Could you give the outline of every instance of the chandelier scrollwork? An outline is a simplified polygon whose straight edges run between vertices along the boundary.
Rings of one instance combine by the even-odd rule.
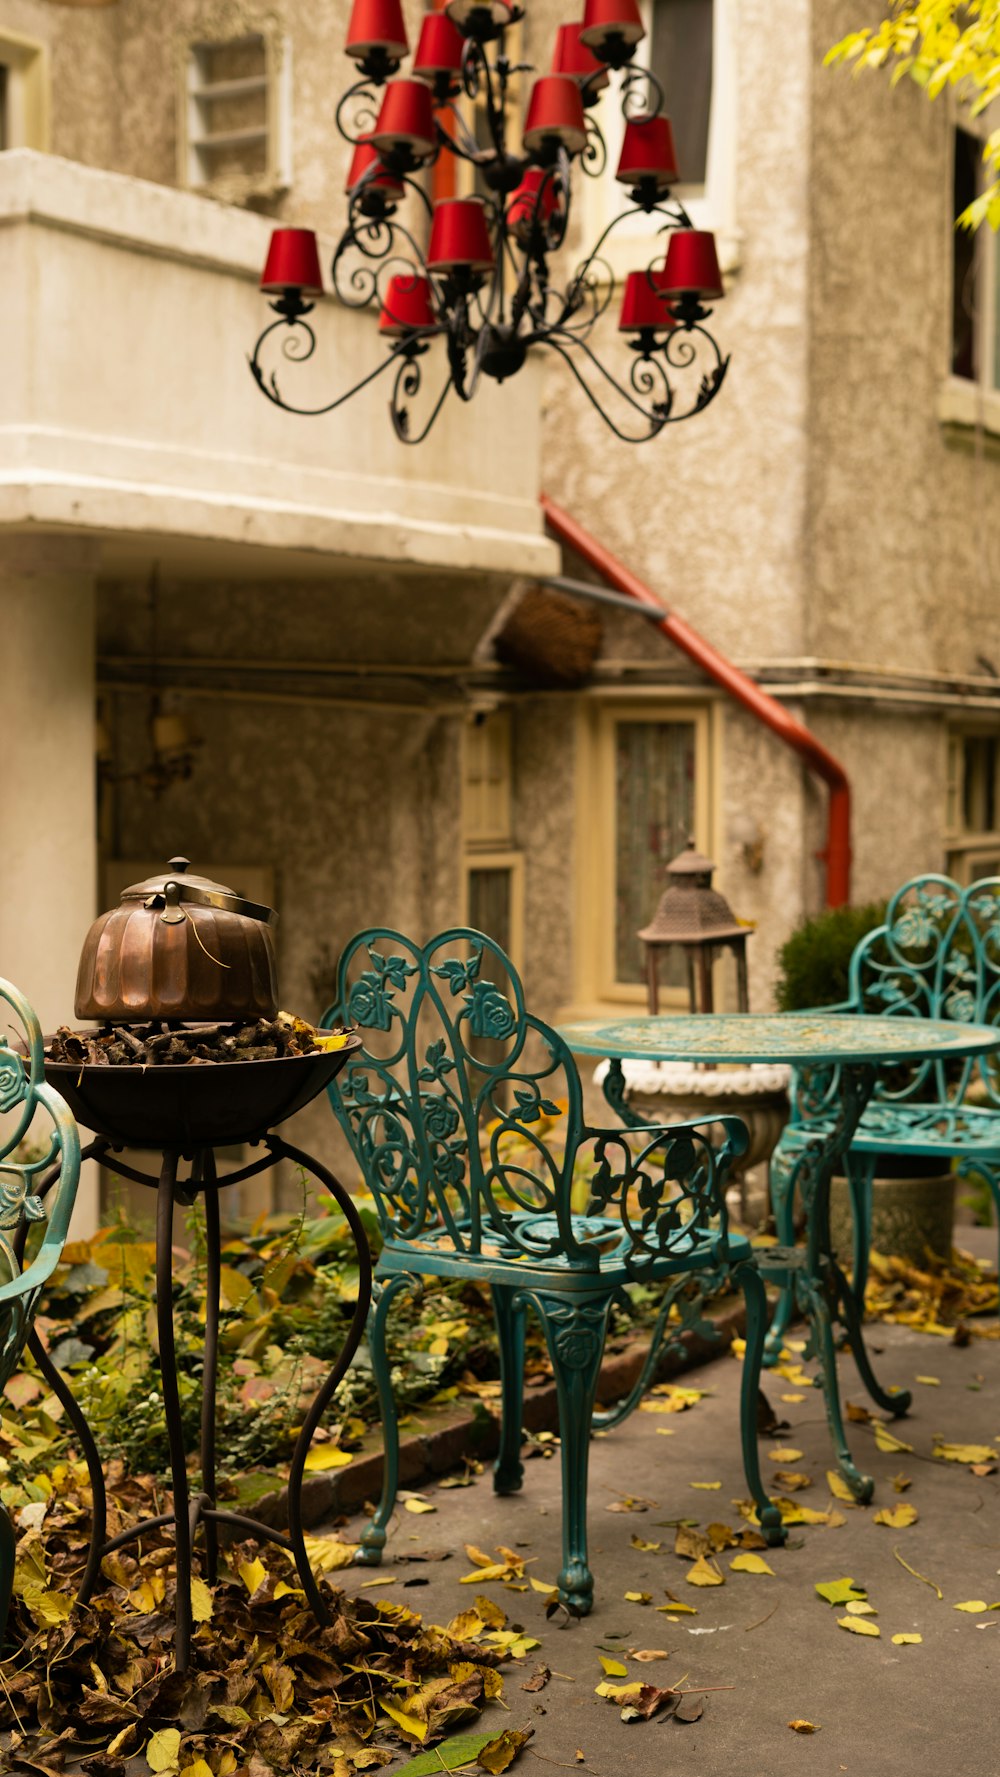
[[[728,364],[707,324],[723,289],[713,235],[695,228],[673,189],[680,176],[660,82],[632,61],[644,31],[636,0],[587,0],[583,21],[558,28],[552,72],[534,78],[518,152],[510,147],[516,78],[533,70],[508,54],[509,31],[525,14],[506,0],[454,0],[425,17],[410,76],[398,73],[408,48],[399,0],[355,0],[345,48],[360,72],[337,106],[336,127],[354,150],[346,185],[347,217],[330,266],[333,290],[342,305],[377,310],[385,355],[353,385],[320,405],[302,405],[285,398],[285,372],[313,359],[317,343],[311,317],[324,289],[317,239],[310,229],[278,228],[272,238],[261,285],[277,318],[263,329],[249,364],[263,395],[288,412],[315,415],[331,412],[383,376],[389,377],[390,415],[398,438],[412,445],[426,438],[449,394],[471,402],[483,377],[501,383],[518,372],[533,348],[546,348],[563,361],[605,423],[625,442],[642,442],[704,410],[722,386]],[[595,112],[616,74],[623,122],[616,176],[629,199],[562,283],[551,261],[567,241],[576,174],[599,178],[608,164],[607,145]],[[618,374],[598,355],[596,334],[618,291],[604,253],[611,236],[635,216],[650,222],[649,263],[624,277],[617,329],[633,358]],[[429,198],[422,182],[429,169],[448,159],[470,165],[480,194]],[[429,353],[436,339],[444,343],[444,383],[431,387]],[[460,102],[473,100],[481,127],[474,134]]]

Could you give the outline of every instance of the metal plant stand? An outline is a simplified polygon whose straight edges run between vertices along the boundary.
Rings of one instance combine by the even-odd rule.
[[[306,1551],[302,1524],[301,1491],[306,1458],[315,1431],[362,1338],[371,1299],[372,1269],[365,1231],[348,1191],[322,1163],[276,1134],[260,1137],[266,1153],[240,1170],[218,1179],[213,1145],[190,1148],[164,1147],[158,1176],[142,1172],[114,1157],[114,1170],[122,1176],[156,1190],[156,1307],[162,1389],[171,1471],[174,1510],[143,1520],[110,1539],[107,1535],[107,1495],[97,1442],[77,1401],[35,1332],[28,1347],[76,1431],[87,1463],[93,1495],[93,1529],[87,1565],[78,1598],[85,1605],[93,1592],[104,1556],[153,1531],[173,1524],[176,1550],[175,1666],[180,1673],[190,1666],[192,1625],[191,1585],[194,1542],[201,1529],[205,1579],[212,1585],[218,1578],[219,1526],[226,1526],[277,1544],[293,1557],[307,1602],[320,1623],[328,1618]],[[297,1163],[325,1187],[343,1212],[357,1247],[359,1278],[357,1304],[339,1358],[312,1401],[296,1441],[287,1484],[288,1535],[276,1531],[259,1520],[217,1506],[216,1425],[221,1259],[219,1190],[253,1177],[283,1158]],[[173,1267],[172,1223],[175,1203],[192,1203],[199,1194],[204,1197],[206,1234],[206,1313],[200,1436],[200,1486],[193,1492],[189,1481],[179,1393],[172,1305]],[[103,1162],[116,1150],[113,1140],[100,1136],[84,1148],[82,1158]],[[180,1178],[180,1164],[189,1161],[188,1176]]]

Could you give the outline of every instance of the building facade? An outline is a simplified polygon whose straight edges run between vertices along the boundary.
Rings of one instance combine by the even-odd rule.
[[[0,905],[0,965],[37,1001],[47,1025],[70,1016],[76,959],[88,920],[122,885],[178,851],[280,906],[282,998],[308,1015],[325,1003],[339,946],[362,923],[385,923],[420,933],[469,917],[510,945],[541,1015],[591,1012],[644,1001],[637,931],[655,904],[663,865],[690,835],[718,861],[718,886],[756,930],[750,944],[752,1005],[770,1004],[776,948],[799,919],[823,904],[827,790],[790,750],[637,616],[603,606],[591,659],[568,684],[553,672],[544,579],[583,571],[545,532],[540,495],[554,499],[726,657],[788,708],[840,761],[853,789],[853,900],[882,896],[912,871],[947,868],[966,878],[1000,868],[1000,610],[997,597],[1000,398],[996,242],[957,240],[951,223],[978,171],[976,127],[916,92],[823,69],[823,51],[855,21],[849,1],[647,0],[649,54],[674,103],[691,216],[718,233],[728,290],[715,322],[733,366],[707,413],[638,449],[616,441],[556,364],[542,362],[446,414],[426,444],[409,450],[393,437],[379,385],[321,420],[284,415],[260,398],[245,361],[268,312],[256,286],[272,221],[312,225],[331,243],[342,223],[347,155],[332,114],[354,70],[342,52],[349,0],[0,0],[0,294],[10,370],[0,420],[0,594],[5,640],[4,896]],[[317,367],[302,396],[321,402],[377,356],[375,320],[326,301],[319,309]],[[610,171],[588,184],[569,249],[579,251],[621,202]],[[525,57],[546,69],[563,6],[534,0],[520,29]],[[535,601],[537,648],[512,652],[495,642]],[[643,251],[628,237],[608,255],[619,273]]]

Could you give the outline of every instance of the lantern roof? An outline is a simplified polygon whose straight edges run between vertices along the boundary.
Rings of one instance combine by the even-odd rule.
[[[740,923],[722,894],[711,886],[715,865],[691,843],[666,866],[667,885],[651,921],[637,934],[645,944],[660,945],[675,943],[691,945],[728,941],[746,941],[749,929]]]

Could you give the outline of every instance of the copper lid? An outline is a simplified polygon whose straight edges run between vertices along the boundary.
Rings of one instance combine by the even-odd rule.
[[[170,859],[166,873],[152,876],[123,890],[120,902],[140,901],[144,906],[153,906],[161,902],[173,906],[184,902],[213,907],[270,925],[275,925],[278,915],[272,908],[245,899],[234,889],[205,878],[187,874],[189,860],[180,856]]]

